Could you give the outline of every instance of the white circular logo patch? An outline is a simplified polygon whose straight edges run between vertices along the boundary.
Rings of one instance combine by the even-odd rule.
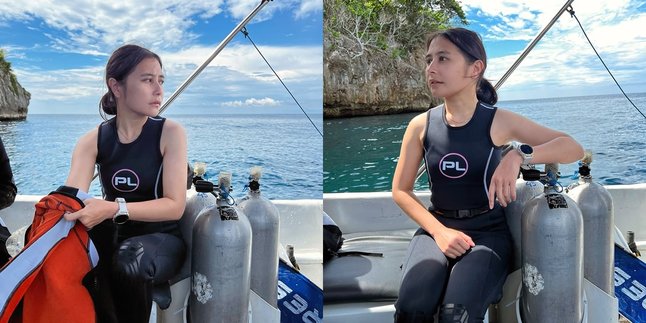
[[[124,192],[131,192],[137,189],[139,185],[139,179],[136,173],[129,169],[121,169],[116,172],[113,176],[111,181],[113,186],[117,191]]]
[[[449,153],[442,158],[439,163],[439,169],[441,173],[445,176],[449,178],[456,179],[461,177],[465,175],[468,169],[468,163],[465,157],[460,154],[456,153]]]

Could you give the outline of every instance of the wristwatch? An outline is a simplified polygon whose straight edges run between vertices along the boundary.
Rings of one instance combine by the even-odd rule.
[[[118,203],[119,208],[115,215],[113,217],[113,222],[117,224],[123,224],[129,220],[129,214],[126,206],[126,202],[124,198],[119,197],[114,200]]]
[[[533,157],[533,148],[529,145],[523,143],[517,142],[513,142],[512,146],[520,155],[523,159],[522,165],[526,165],[530,163]]]

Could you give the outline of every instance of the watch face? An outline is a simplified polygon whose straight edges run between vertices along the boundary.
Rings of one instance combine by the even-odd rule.
[[[129,218],[130,217],[126,214],[117,214],[113,219],[114,223],[118,224],[122,224],[126,222]]]
[[[533,153],[533,148],[531,146],[524,144],[522,145],[520,145],[519,149],[520,147],[521,152],[527,155],[529,155]]]

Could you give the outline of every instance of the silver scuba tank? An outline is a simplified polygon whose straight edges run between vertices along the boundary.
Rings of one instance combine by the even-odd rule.
[[[506,220],[512,237],[513,249],[512,272],[521,268],[521,225],[523,210],[527,202],[544,191],[543,184],[538,181],[540,178],[540,171],[533,168],[526,170],[522,170],[522,177],[516,180],[516,199],[507,205],[505,212]]]
[[[556,166],[545,165],[549,180],[545,188],[545,192],[527,202],[522,219],[522,280],[521,311],[524,323],[562,322],[567,323],[581,323],[583,316],[583,222],[581,212],[575,202],[566,195],[559,192],[556,185]]]
[[[568,187],[568,194],[578,205],[583,215],[584,231],[584,277],[610,295],[614,295],[614,216],[612,198],[609,192],[601,185],[592,181],[589,164],[593,161],[591,152],[587,151],[581,162],[578,182]]]
[[[191,188],[187,191],[186,205],[181,219],[179,223],[180,230],[187,247],[187,255],[191,255],[192,247],[193,224],[199,213],[205,208],[215,206],[216,204],[216,197],[210,192],[197,192],[195,184],[198,181],[203,180],[206,170],[206,164],[201,162],[196,162],[193,167],[193,180],[191,184]],[[185,261],[180,271],[182,276],[187,277],[190,273],[190,261]]]
[[[252,240],[250,224],[243,212],[238,209],[229,195],[231,179],[231,173],[220,173],[219,184],[215,188],[211,183],[211,189],[217,197],[217,205],[203,210],[198,216],[194,223],[193,234],[191,290],[189,301],[189,313],[191,322],[224,322],[229,323],[248,322],[250,279],[251,247]]]
[[[262,171],[260,167],[253,167],[250,172],[248,188],[249,188],[248,194],[238,203],[239,207],[247,217],[251,225],[252,233],[251,289],[255,292],[273,307],[277,307],[278,260],[279,236],[279,212],[275,205],[269,200],[261,195],[260,184],[260,179]]]

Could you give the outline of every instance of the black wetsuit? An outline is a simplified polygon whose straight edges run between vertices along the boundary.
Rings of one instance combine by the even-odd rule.
[[[489,305],[500,298],[511,254],[511,241],[502,206],[496,204],[493,210],[488,210],[488,189],[491,177],[501,158],[501,150],[492,143],[490,129],[497,108],[479,103],[472,118],[465,126],[451,127],[446,123],[444,106],[431,109],[428,113],[427,126],[424,142],[424,157],[432,193],[430,211],[444,226],[464,232],[473,239],[475,246],[455,260],[446,257],[431,236],[421,228],[415,234],[410,244],[396,307],[395,322],[433,322],[433,316],[437,311],[440,322],[481,322]]]
[[[0,209],[10,206],[14,201],[17,191],[16,187],[13,181],[13,175],[11,169],[9,160],[1,138],[0,139]],[[5,245],[6,241],[10,235],[9,229],[2,224],[0,218],[0,268],[9,260],[10,256]]]
[[[98,322],[148,322],[154,295],[152,291],[167,290],[169,281],[179,270],[185,257],[185,246],[180,233],[178,221],[144,222],[130,220],[124,224],[116,225],[110,220],[106,220],[92,229],[90,233],[99,253],[100,257],[95,284],[98,285],[96,298]],[[120,143],[116,129],[116,117],[100,124],[98,135],[98,153],[96,161],[99,171],[104,198],[111,201],[118,197],[123,197],[128,203],[155,199],[163,197],[162,176],[162,167],[163,157],[160,150],[160,139],[165,118],[148,118],[138,138],[131,143],[125,144]]]

